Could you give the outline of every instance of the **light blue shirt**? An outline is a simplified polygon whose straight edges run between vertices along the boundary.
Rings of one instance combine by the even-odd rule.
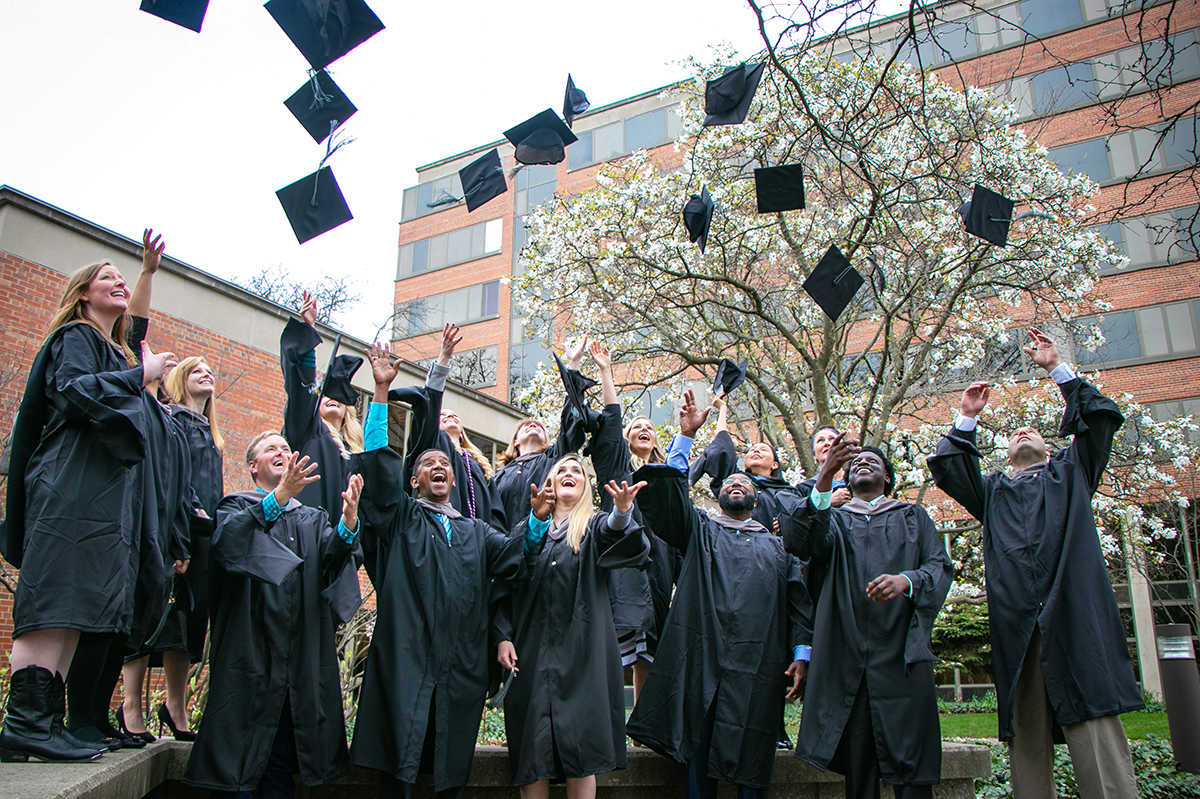
[[[687,475],[688,471],[688,458],[694,439],[685,436],[681,434],[676,434],[672,441],[668,451],[666,461],[667,465]]]

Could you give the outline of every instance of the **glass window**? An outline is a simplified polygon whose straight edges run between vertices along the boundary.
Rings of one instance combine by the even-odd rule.
[[[595,162],[605,161],[625,153],[623,138],[623,122],[617,122],[593,130],[593,155]]]
[[[458,325],[468,321],[470,317],[468,309],[469,288],[465,288],[443,294],[442,299],[443,324],[448,323]]]
[[[570,170],[578,169],[593,163],[592,150],[592,130],[577,134],[580,140],[568,146],[567,152],[568,156],[568,166]]]
[[[625,148],[631,152],[638,149],[650,149],[657,146],[666,140],[665,112],[661,109],[625,119]]]
[[[1173,243],[1178,248],[1170,255],[1181,261],[1195,256],[1200,250],[1200,214],[1196,205],[1184,208],[1177,209],[1173,212],[1176,218],[1176,238]]]
[[[1081,24],[1084,21],[1078,0],[1024,0],[1019,4],[1023,28],[1028,34],[1038,37]]]
[[[1048,70],[1032,76],[1031,83],[1036,103],[1037,113],[1044,114],[1095,100],[1095,88],[1091,65],[1086,61]]]
[[[1197,159],[1196,154],[1196,117],[1191,116],[1182,118],[1173,124],[1164,137],[1162,143],[1162,150],[1166,165],[1172,167],[1195,163]]]
[[[1135,311],[1111,312],[1105,316],[1100,326],[1106,341],[1093,353],[1082,347],[1077,347],[1075,354],[1077,362],[1081,365],[1091,365],[1138,358],[1142,355],[1138,332]],[[1092,318],[1078,320],[1085,325],[1095,324],[1096,320]]]
[[[481,288],[481,308],[480,313],[482,317],[486,317],[498,315],[499,293],[499,281],[484,284]]]
[[[503,226],[503,218],[489,221],[484,226],[485,230],[484,245],[484,253],[490,253],[499,252],[502,246]]]
[[[933,40],[922,42],[917,49],[925,65],[968,58],[979,50],[975,34],[965,20],[940,24],[933,29]]]
[[[1197,349],[1196,332],[1194,328],[1188,303],[1175,303],[1163,307],[1163,314],[1166,321],[1166,327],[1170,336],[1170,345],[1172,353],[1179,354],[1192,352]]]
[[[1169,354],[1171,350],[1163,313],[1163,309],[1155,307],[1139,310],[1138,314],[1141,330],[1141,342],[1143,354],[1149,357],[1161,356]]]
[[[428,258],[427,269],[432,270],[439,269],[444,267],[451,262],[448,258],[448,238],[445,234],[427,240],[428,248]]]
[[[413,251],[414,249],[412,243],[399,247],[399,253],[397,275],[397,279],[413,274]]]
[[[1112,176],[1108,160],[1108,152],[1103,137],[1055,148],[1049,150],[1049,156],[1060,168],[1080,174],[1085,174],[1094,181],[1108,181]]]
[[[418,201],[417,196],[418,190],[417,186],[403,190],[402,211],[402,221],[411,219],[417,216],[417,205]]]
[[[459,263],[471,259],[471,240],[472,232],[471,227],[449,232],[447,237],[448,243],[447,257],[449,262]]]
[[[547,183],[529,189],[527,193],[527,211],[551,199],[555,193],[556,187],[556,183]]]
[[[426,271],[428,266],[429,239],[419,241],[412,244],[412,273],[415,274]]]

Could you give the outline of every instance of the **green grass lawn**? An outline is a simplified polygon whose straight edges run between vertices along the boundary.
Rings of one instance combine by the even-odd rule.
[[[956,714],[940,716],[941,731],[943,738],[995,738],[997,734],[997,716],[993,713],[979,713],[977,714]],[[1163,739],[1170,739],[1166,713],[1147,713],[1135,712],[1121,715],[1128,738],[1145,738],[1149,733]]]

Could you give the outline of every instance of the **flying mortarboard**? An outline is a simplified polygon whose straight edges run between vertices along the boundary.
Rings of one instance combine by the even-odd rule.
[[[1007,246],[1008,233],[1013,217],[1014,201],[1007,198],[979,184],[975,184],[971,199],[960,207],[958,211],[969,233],[999,246]]]
[[[727,69],[721,77],[707,82],[705,90],[705,127],[721,125],[740,124],[744,122],[765,68],[765,62],[755,65],[744,64]]]
[[[861,275],[835,245],[832,244],[803,285],[804,289],[832,320],[836,321],[843,312],[865,281]]]
[[[334,129],[331,122],[329,135],[326,141],[326,154],[320,163],[317,171],[277,191],[277,196],[300,244],[353,219],[352,215],[330,167],[324,166],[332,154],[354,139],[347,139],[334,143]]]
[[[504,132],[505,138],[515,146],[515,158],[518,163],[529,165],[546,164],[557,164],[565,158],[565,147],[579,140],[562,120],[550,108],[540,113]]]
[[[766,168],[755,168],[754,174],[758,213],[779,212],[802,209],[806,206],[803,178],[803,168],[800,163]]]
[[[312,73],[309,81],[284,102],[285,106],[298,120],[317,143],[323,142],[328,136],[358,110],[325,71],[320,70]]]
[[[458,171],[468,211],[472,212],[484,204],[507,191],[507,185],[498,150],[495,148]]]
[[[383,29],[384,25],[363,0],[270,0],[264,6],[285,33],[314,69],[322,69]]]
[[[588,405],[585,392],[596,385],[596,381],[586,377],[576,370],[568,370],[556,353],[554,355],[555,362],[566,392],[567,403],[589,431],[596,429],[599,422],[600,414],[590,409]]]
[[[140,7],[141,10],[196,32],[200,32],[208,4],[208,0],[142,0]]]
[[[739,364],[725,357],[718,366],[712,390],[714,396],[720,393],[727,397],[731,391],[741,385],[745,379],[748,361],[743,359]]]
[[[710,225],[715,208],[715,204],[709,194],[706,187],[702,187],[701,195],[691,195],[683,210],[683,219],[689,234],[689,239],[694,243],[698,242],[701,253],[705,250]]]
[[[588,110],[590,103],[583,91],[576,88],[569,73],[564,97],[563,118],[569,127],[573,126],[574,117]]]

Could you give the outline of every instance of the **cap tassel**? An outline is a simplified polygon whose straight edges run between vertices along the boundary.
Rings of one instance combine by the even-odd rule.
[[[313,93],[313,101],[309,108],[310,110],[322,108],[325,104],[334,101],[333,97],[325,93],[321,87],[318,78],[320,71],[310,70],[310,82]]]
[[[335,131],[340,122],[336,119],[330,121],[330,134],[326,141],[327,147],[327,151],[324,157],[319,164],[314,179],[314,188],[312,197],[310,203],[311,207],[318,207],[317,198],[317,194],[319,183],[319,176],[326,163],[335,152],[345,145],[355,141],[354,137],[350,137],[344,138],[335,144]]]

